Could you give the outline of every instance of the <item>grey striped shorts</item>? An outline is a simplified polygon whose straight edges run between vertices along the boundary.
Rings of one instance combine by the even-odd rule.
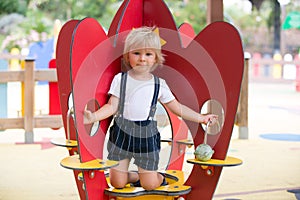
[[[135,158],[134,164],[146,170],[154,171],[158,169],[159,156],[160,148],[160,133],[158,132],[157,125],[156,121],[151,120],[139,121],[132,121],[125,119],[121,117],[115,117],[113,126],[110,129],[110,133],[109,140],[107,145],[108,153],[108,159],[118,161],[126,159],[132,160],[130,159]]]

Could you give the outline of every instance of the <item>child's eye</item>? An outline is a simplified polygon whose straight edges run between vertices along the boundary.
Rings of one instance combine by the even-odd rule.
[[[153,53],[146,53],[146,56],[153,56]]]
[[[134,55],[139,55],[141,53],[137,52],[133,52]]]

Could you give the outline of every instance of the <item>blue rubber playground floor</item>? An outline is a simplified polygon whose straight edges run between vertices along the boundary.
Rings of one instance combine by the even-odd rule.
[[[265,139],[275,140],[282,141],[295,141],[300,142],[300,134],[284,133],[265,133],[267,134],[262,134],[259,136]]]

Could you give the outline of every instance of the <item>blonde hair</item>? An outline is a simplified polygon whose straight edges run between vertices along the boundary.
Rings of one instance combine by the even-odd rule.
[[[156,64],[153,68],[153,69],[157,66],[162,64],[165,60],[161,51],[161,44],[159,35],[152,31],[157,27],[144,27],[146,26],[135,29],[134,29],[128,34],[126,38],[124,47],[123,56],[124,62],[126,66],[129,66],[129,57],[128,55],[130,51],[134,50],[147,48],[152,49],[155,51],[156,57]]]

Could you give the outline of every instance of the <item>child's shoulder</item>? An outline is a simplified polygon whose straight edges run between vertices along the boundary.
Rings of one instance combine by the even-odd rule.
[[[115,74],[114,79],[121,79],[123,73],[122,72],[118,72],[120,73]]]
[[[160,77],[158,77],[161,84],[166,84],[166,80]]]

